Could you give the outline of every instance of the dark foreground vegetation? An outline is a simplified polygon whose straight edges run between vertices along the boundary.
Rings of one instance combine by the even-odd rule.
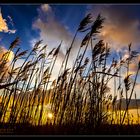
[[[55,125],[57,126],[52,125],[34,126],[33,126],[29,124],[18,124],[14,125],[14,127],[9,126],[8,124],[4,124],[4,127],[1,127],[0,131],[0,135],[53,135],[51,136],[56,135],[94,135],[92,136],[97,135],[139,135],[140,129],[140,125],[135,124],[133,125],[122,125],[124,126],[116,125],[111,125],[105,124],[107,125],[102,125],[96,128],[91,127],[91,124],[87,125],[83,124],[84,125],[78,124],[80,125],[60,125],[62,126]]]

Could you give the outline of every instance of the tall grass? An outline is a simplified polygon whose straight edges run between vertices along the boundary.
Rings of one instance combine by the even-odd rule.
[[[113,58],[112,63],[108,65],[111,53],[107,43],[102,40],[95,40],[95,36],[98,37],[98,35],[101,31],[105,19],[100,15],[98,15],[94,22],[92,19],[91,14],[88,14],[80,23],[77,29],[71,44],[67,51],[64,59],[60,65],[61,65],[59,72],[58,77],[52,81],[51,77],[63,42],[61,41],[60,45],[48,52],[47,45],[43,46],[42,41],[38,41],[31,50],[20,51],[19,44],[19,38],[16,38],[11,44],[7,52],[0,61],[0,68],[1,72],[0,79],[1,99],[0,104],[0,123],[3,124],[7,123],[13,126],[17,124],[29,124],[38,126],[41,125],[46,125],[61,126],[67,124],[71,126],[74,131],[79,130],[81,123],[85,128],[84,129],[97,128],[105,124],[111,125],[116,122],[121,125],[123,124],[127,113],[127,117],[129,121],[129,106],[135,87],[140,67],[138,63],[138,68],[133,83],[130,82],[130,75],[129,74],[131,61],[138,56],[137,52],[131,50],[131,45],[129,45],[129,57],[125,61],[121,56],[119,61]],[[77,34],[86,34],[78,48],[79,49],[72,67],[68,67],[68,63],[70,58],[70,54],[72,50],[75,39],[76,41]],[[122,97],[124,94],[124,90],[126,97],[126,107],[124,113],[121,113],[121,105]],[[15,55],[10,64],[7,61],[10,51],[14,51]],[[111,91],[108,83],[114,79],[114,95]],[[121,71],[126,66],[127,76],[123,78]],[[16,62],[21,59],[24,60],[20,67],[16,67]],[[120,109],[119,115],[116,101],[120,98],[119,111]],[[86,56],[87,49],[91,51],[91,56]],[[47,105],[50,105],[49,111],[45,110]],[[48,117],[48,112],[52,112],[52,117]],[[8,63],[10,69],[4,70]],[[130,97],[128,93],[130,90]]]

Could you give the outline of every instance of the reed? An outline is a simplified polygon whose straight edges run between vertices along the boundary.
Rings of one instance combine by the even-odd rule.
[[[107,43],[103,40],[97,40],[98,36],[100,33],[105,19],[99,14],[93,22],[91,14],[88,14],[80,23],[78,27],[71,43],[60,66],[58,77],[52,81],[51,77],[63,42],[61,41],[57,48],[53,48],[49,53],[47,49],[48,45],[42,45],[42,40],[38,41],[31,50],[20,51],[19,43],[19,38],[16,38],[11,44],[7,52],[0,61],[0,69],[2,72],[0,75],[1,104],[0,105],[0,123],[3,124],[7,123],[11,126],[19,124],[29,124],[36,127],[45,125],[56,128],[68,125],[72,128],[74,132],[80,131],[81,129],[85,130],[94,130],[98,129],[104,125],[108,125],[113,126],[117,121],[117,125],[122,126],[127,117],[128,121],[128,125],[130,120],[129,111],[129,106],[135,87],[140,67],[139,63],[133,84],[130,80],[130,65],[134,58],[138,56],[137,52],[131,50],[131,43],[128,48],[129,56],[125,61],[120,54],[120,59],[116,61],[114,57],[110,65],[107,64],[110,60],[111,51]],[[77,34],[83,34],[85,35],[78,47],[78,52],[72,67],[68,68],[70,56]],[[9,65],[10,69],[5,77],[4,69],[7,63],[9,52],[14,50],[15,53],[14,57]],[[124,113],[121,113],[122,107],[122,98],[124,94],[126,98],[126,107]],[[114,87],[114,95],[111,90],[108,83],[113,81]],[[20,67],[16,67],[16,62],[20,59],[24,60]],[[126,77],[123,78],[121,70],[126,66]],[[91,52],[91,56],[86,56],[87,50]],[[45,110],[47,105],[50,105],[50,110]],[[118,97],[120,99],[119,106],[117,106]],[[138,118],[139,123],[139,115],[137,112]],[[49,111],[51,112],[48,117]],[[138,105],[136,101],[137,109]],[[83,128],[80,127],[82,124]],[[136,100],[136,93],[135,98]]]

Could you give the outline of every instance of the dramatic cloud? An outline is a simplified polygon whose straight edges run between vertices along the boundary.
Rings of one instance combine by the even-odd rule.
[[[62,46],[57,60],[56,63],[54,70],[56,70],[53,74],[54,77],[57,76],[59,69],[66,52],[72,41],[73,37],[73,36],[70,32],[67,27],[57,20],[56,19],[55,15],[52,8],[47,4],[43,4],[38,10],[38,16],[36,20],[33,24],[33,28],[35,29],[39,29],[40,33],[40,37],[37,39],[43,40],[43,43],[48,45],[48,49],[49,51],[53,49],[51,48],[56,48],[60,43],[62,40]],[[74,44],[74,46],[71,54],[70,57],[68,65],[69,68],[71,66],[75,58],[77,51],[77,47],[80,42],[77,39]],[[31,42],[31,44],[34,44],[35,40],[34,38]]]
[[[106,19],[104,25],[104,26],[100,35],[100,39],[101,38],[106,42],[107,42],[112,49],[113,50],[118,54],[121,53],[123,58],[123,59],[127,59],[129,57],[128,48],[128,44],[132,43],[132,50],[137,50],[139,53],[139,48],[140,40],[139,35],[140,37],[140,19],[138,15],[139,12],[140,14],[140,9],[135,6],[131,5],[106,5],[96,5],[89,7],[88,13],[92,13],[93,15],[93,17],[95,17],[100,13]],[[130,78],[133,82],[137,69],[138,69],[138,64],[140,60],[140,56],[138,56],[130,63],[129,68],[129,74],[132,74]],[[123,78],[127,75],[126,68],[123,68],[122,73]],[[135,88],[136,93],[140,93],[139,92],[140,84],[138,83]],[[114,87],[113,81],[109,83],[109,87]],[[114,93],[113,88],[111,88],[111,93]],[[140,95],[138,94],[137,95],[137,97],[140,98]],[[139,80],[140,79],[138,75],[138,82]],[[135,96],[131,97],[134,98],[134,97]]]
[[[140,42],[140,37],[139,39],[140,33],[140,19],[138,19],[138,16],[136,16],[140,10],[136,10],[131,4],[131,6],[127,5],[118,5],[120,6],[114,5],[97,5],[95,6],[89,8],[91,9],[87,12],[89,12],[93,13],[94,17],[98,15],[97,14],[101,13],[102,16],[106,18],[104,25],[103,30],[101,34],[101,38],[105,39],[104,40],[112,45],[112,47],[119,49],[122,48],[132,42],[133,46],[137,47]],[[134,8],[133,9],[133,10],[130,9]]]
[[[8,24],[7,24],[5,19],[3,17],[1,11],[0,12],[0,32],[11,33],[12,33],[12,34],[16,32],[16,30],[12,30],[8,28]],[[9,18],[11,23],[13,24],[12,18],[9,16],[7,17]]]

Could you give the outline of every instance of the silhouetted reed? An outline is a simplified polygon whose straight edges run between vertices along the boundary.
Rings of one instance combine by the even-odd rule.
[[[0,124],[8,124],[11,126],[23,124],[30,124],[36,127],[45,125],[47,126],[60,127],[68,124],[73,130],[75,133],[81,129],[86,130],[95,130],[105,125],[114,126],[112,124],[123,125],[126,118],[128,119],[128,125],[130,120],[129,111],[129,106],[135,87],[140,67],[139,63],[133,83],[130,82],[130,65],[132,60],[138,56],[137,52],[131,50],[131,43],[128,48],[129,56],[126,61],[120,56],[119,60],[112,59],[112,64],[107,64],[110,60],[111,51],[107,44],[102,40],[95,40],[95,35],[98,39],[98,35],[101,31],[105,19],[99,14],[93,22],[91,14],[88,14],[80,23],[78,27],[71,43],[67,50],[64,58],[60,65],[58,76],[57,78],[52,80],[52,74],[63,42],[60,43],[57,48],[53,48],[49,53],[46,45],[42,45],[42,40],[38,41],[31,50],[20,51],[19,45],[19,38],[16,38],[11,44],[7,52],[0,61],[0,71],[1,69],[0,80],[1,99],[0,104]],[[70,56],[77,34],[86,34],[78,47],[78,52],[72,67],[68,67]],[[124,90],[126,97],[126,107],[123,115],[122,111],[122,98],[124,95]],[[7,61],[10,51],[14,51],[15,53],[13,58],[10,63]],[[22,58],[23,62],[20,67],[16,67],[16,62]],[[121,70],[126,66],[126,77],[123,78]],[[111,87],[109,86],[109,82],[114,83],[114,93],[111,93]],[[91,56],[86,56],[87,49],[91,51]],[[8,73],[6,73],[5,68],[8,63],[9,65]],[[136,101],[137,110],[139,109]],[[139,123],[139,115],[137,111],[138,118]],[[130,90],[130,97],[128,93]],[[81,125],[85,127],[80,128]],[[119,106],[117,103],[119,100]],[[135,98],[136,100],[136,93]]]

